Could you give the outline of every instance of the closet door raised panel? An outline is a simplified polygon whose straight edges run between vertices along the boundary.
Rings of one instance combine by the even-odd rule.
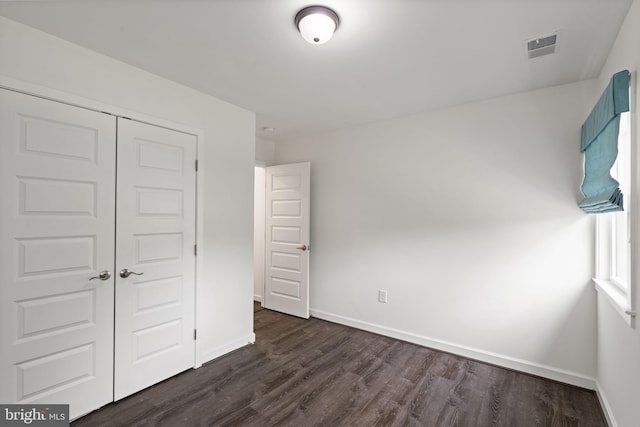
[[[194,366],[195,352],[194,329],[195,315],[195,211],[196,177],[195,171],[196,145],[195,136],[126,119],[118,119],[117,244],[116,266],[118,271],[116,285],[115,400],[124,397]],[[126,268],[131,274],[122,278],[119,271]]]
[[[0,89],[0,230],[0,331],[1,335],[0,370],[0,403],[70,404],[70,417],[77,417],[111,401],[113,394],[113,278],[89,280],[103,271],[112,270],[114,262],[115,184],[115,117],[6,90]]]

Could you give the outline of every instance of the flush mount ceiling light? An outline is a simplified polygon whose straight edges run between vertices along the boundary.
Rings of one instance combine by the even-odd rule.
[[[338,27],[339,23],[339,16],[332,10],[323,6],[309,6],[299,11],[295,17],[295,24],[304,39],[311,44],[322,44],[328,41]]]

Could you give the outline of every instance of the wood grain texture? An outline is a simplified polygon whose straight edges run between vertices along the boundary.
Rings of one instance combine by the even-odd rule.
[[[262,309],[256,303],[254,323],[257,342],[213,361],[196,370],[190,370],[120,401],[106,406],[72,423],[73,427],[154,426],[400,426],[466,427],[503,426],[507,427],[562,426],[602,427],[606,424],[594,392],[366,332],[316,319],[305,320]]]

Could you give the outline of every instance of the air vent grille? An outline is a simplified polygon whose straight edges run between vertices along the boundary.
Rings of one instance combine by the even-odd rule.
[[[550,36],[542,37],[531,40],[527,42],[527,48],[528,58],[530,59],[554,53],[555,51],[557,39],[557,34],[555,34]]]

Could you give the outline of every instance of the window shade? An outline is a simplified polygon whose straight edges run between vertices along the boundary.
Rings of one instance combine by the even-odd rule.
[[[618,138],[621,113],[629,111],[629,71],[625,70],[615,74],[583,125],[581,131],[581,151],[585,153],[584,178],[581,188],[585,198],[578,204],[586,213],[602,213],[623,210],[623,196],[619,188],[619,183],[611,177],[610,171],[616,159],[618,151]]]

